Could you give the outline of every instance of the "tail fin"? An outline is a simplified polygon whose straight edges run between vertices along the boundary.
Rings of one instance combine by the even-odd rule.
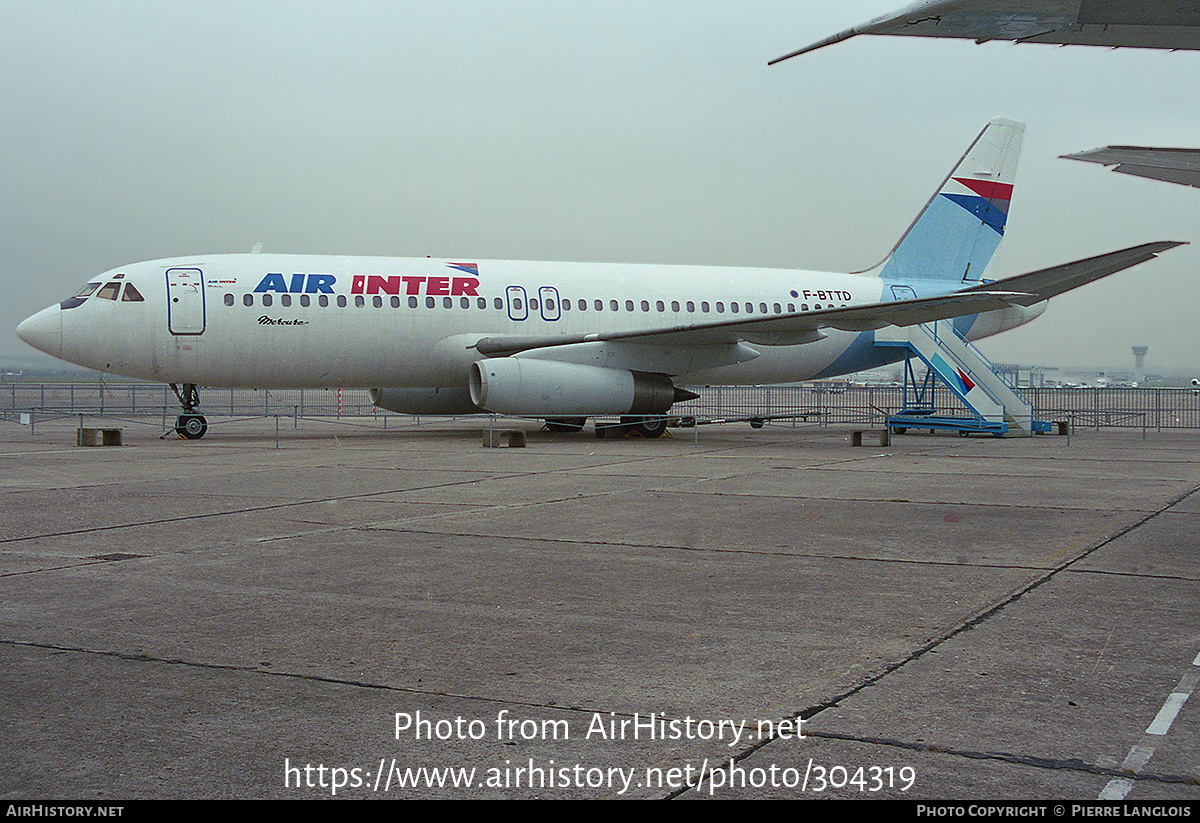
[[[978,284],[1004,233],[1025,124],[998,117],[985,127],[884,261],[872,269],[881,279],[906,284],[925,283],[954,287]]]

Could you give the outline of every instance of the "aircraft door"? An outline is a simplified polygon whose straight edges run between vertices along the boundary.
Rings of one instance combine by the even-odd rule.
[[[553,287],[547,286],[541,286],[538,291],[541,315],[544,320],[549,321],[556,321],[560,319],[560,302],[557,290]]]
[[[201,270],[193,268],[173,268],[166,271],[168,303],[167,307],[168,323],[170,333],[178,335],[195,335],[202,334],[205,328],[205,308],[203,275]]]
[[[526,293],[523,287],[519,286],[508,286],[506,289],[506,298],[508,313],[511,320],[518,321],[522,321],[527,319],[528,315],[528,302],[526,298]]]

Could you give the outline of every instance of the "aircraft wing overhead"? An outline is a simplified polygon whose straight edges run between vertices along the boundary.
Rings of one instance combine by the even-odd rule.
[[[1063,158],[1095,163],[1112,167],[1116,172],[1200,188],[1200,149],[1139,147],[1131,146],[1111,146],[1063,156]]]
[[[732,320],[646,330],[617,331],[553,337],[517,336],[480,338],[472,347],[491,357],[580,344],[617,341],[658,346],[728,346],[731,358],[736,356],[737,344],[794,345],[821,339],[824,328],[858,332],[883,328],[890,325],[907,326],[1018,306],[1030,306],[1061,293],[1155,258],[1159,253],[1184,244],[1164,240],[1042,270],[940,296],[778,315],[751,320]]]
[[[1167,3],[1155,0],[926,0],[849,29],[771,61],[772,64],[860,35],[894,35],[972,39],[979,43],[995,40],[1073,45],[1168,49],[1200,50],[1200,7],[1193,3]]]

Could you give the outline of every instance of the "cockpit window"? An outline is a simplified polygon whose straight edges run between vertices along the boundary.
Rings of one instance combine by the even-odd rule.
[[[65,309],[69,309],[77,307],[83,304],[88,297],[100,287],[100,282],[90,282],[80,289],[75,295],[60,303],[60,308]]]
[[[122,302],[143,302],[144,298],[132,283],[127,283],[121,298]]]
[[[116,300],[118,295],[119,289],[121,284],[118,282],[110,282],[101,287],[96,295],[98,299]]]

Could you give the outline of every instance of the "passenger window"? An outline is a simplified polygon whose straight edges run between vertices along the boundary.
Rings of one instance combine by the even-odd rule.
[[[695,305],[693,301],[686,301],[686,310],[690,313],[695,312]]]
[[[144,302],[144,298],[132,283],[127,283],[122,296],[122,302]],[[232,295],[229,295],[230,300],[230,304],[232,304]]]
[[[782,314],[782,306],[778,303],[773,304],[773,309],[775,314]]]
[[[610,300],[610,309],[613,311],[619,311],[619,304],[617,300]]]
[[[678,301],[671,301],[671,308],[672,312],[678,313],[680,310],[680,305]]]
[[[717,313],[724,313],[724,304],[722,301],[718,301],[715,305]]]
[[[301,306],[306,308],[310,306],[311,299],[309,295],[304,294],[299,297]]]
[[[361,295],[357,295],[355,298],[355,306],[360,308],[364,307],[365,303],[365,298]]]
[[[740,311],[739,306],[736,302],[730,303],[730,308],[732,313],[737,313]],[[720,306],[720,304],[717,305]]]
[[[224,297],[224,305],[229,306],[233,306],[235,301],[233,294],[225,294]]]
[[[382,296],[378,295],[374,295],[372,301],[374,308],[381,308],[383,305],[383,301]]]
[[[700,305],[701,305],[701,309],[702,313],[708,313],[710,308],[710,304],[706,301],[702,301]]]
[[[650,309],[649,302],[645,300],[640,301],[641,310],[644,312],[648,312]]]
[[[336,302],[338,307],[343,308],[347,307],[347,298],[343,295],[338,295]]]
[[[498,310],[503,309],[503,299],[497,296],[494,300],[494,308]]]
[[[578,299],[578,307],[580,311],[587,311],[587,302],[583,299]]]
[[[248,307],[253,306],[254,299],[252,294],[246,294],[243,298],[243,304]]]
[[[466,309],[470,309],[470,298],[463,296],[460,300],[461,308]]]
[[[289,294],[285,294],[280,297],[281,306],[286,307],[290,307],[291,303],[291,297]]]
[[[117,282],[111,282],[104,285],[97,293],[98,298],[115,301],[117,298],[119,289],[121,284]]]
[[[272,305],[273,299],[271,294],[262,294],[262,305],[268,307]]]
[[[418,299],[414,296],[410,296],[408,299],[408,306],[411,308],[418,308]]]
[[[426,296],[426,307],[431,309],[436,307],[436,303],[435,298],[431,296]]]
[[[389,301],[392,308],[399,308],[401,305],[400,297],[396,296],[392,296]]]
[[[448,297],[443,297],[443,307],[447,309],[452,308],[453,304],[452,298]]]
[[[626,300],[625,305],[626,311],[630,312],[634,311],[634,304],[632,300]]]

